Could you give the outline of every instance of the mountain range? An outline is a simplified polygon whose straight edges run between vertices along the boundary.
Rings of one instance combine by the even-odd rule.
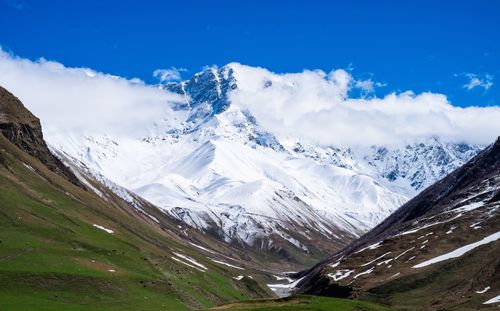
[[[169,215],[215,238],[241,248],[267,253],[277,260],[284,260],[302,268],[309,259],[321,259],[362,235],[382,221],[402,204],[476,155],[484,146],[442,141],[438,136],[400,144],[361,146],[335,146],[283,135],[263,126],[259,119],[235,97],[252,84],[264,89],[289,87],[289,82],[270,77],[263,77],[256,81],[251,73],[256,68],[235,64],[230,64],[221,68],[212,67],[194,75],[190,80],[159,85],[164,91],[180,95],[178,100],[164,109],[171,109],[168,117],[157,116],[144,136],[133,133],[84,132],[52,131],[46,137],[51,149],[66,165],[75,167],[101,181],[126,200],[133,203],[133,197],[138,196],[150,202]]]

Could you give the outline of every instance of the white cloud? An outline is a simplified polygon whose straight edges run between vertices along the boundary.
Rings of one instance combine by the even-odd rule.
[[[153,121],[166,117],[171,113],[170,103],[181,99],[177,96],[169,93],[152,86],[148,86],[138,79],[129,80],[95,71],[87,68],[69,68],[57,62],[40,59],[36,61],[32,61],[14,56],[0,49],[0,85],[7,89],[20,99],[31,111],[41,119],[43,129],[46,134],[52,130],[61,130],[77,132],[90,132],[95,131],[129,133],[136,135],[145,135],[152,125]]]
[[[263,126],[269,129],[280,137],[306,139],[329,145],[353,145],[391,144],[438,136],[448,141],[487,144],[492,142],[500,133],[500,107],[474,107],[462,108],[451,105],[444,94],[422,93],[417,95],[411,92],[391,93],[381,98],[350,98],[346,96],[353,85],[353,77],[345,70],[335,70],[328,74],[322,71],[308,71],[290,74],[275,74],[265,69],[245,66],[238,64],[230,64],[235,70],[239,88],[231,96],[233,103],[251,111]],[[264,81],[272,81],[271,85],[264,88]]]
[[[464,75],[468,80],[468,82],[462,86],[469,91],[477,87],[482,88],[486,91],[488,90],[494,85],[493,80],[494,79],[493,75],[489,74],[480,75],[472,73],[461,73],[463,74],[455,75],[456,76]]]
[[[389,94],[382,98],[349,98],[349,91],[353,88],[369,87],[363,84],[356,86],[356,79],[347,71],[340,69],[327,73],[320,70],[283,74],[275,74],[265,69],[233,64],[239,88],[232,93],[233,106],[250,110],[261,125],[279,137],[306,140],[335,145],[354,145],[391,144],[434,136],[439,136],[449,141],[485,144],[492,142],[500,133],[500,107],[477,107],[461,108],[452,106],[444,95],[431,93],[414,94],[410,92]],[[169,124],[182,121],[182,116],[171,110],[171,103],[185,100],[178,96],[148,85],[137,79],[130,80],[84,68],[69,68],[59,63],[42,59],[33,61],[13,56],[0,49],[0,84],[21,99],[29,109],[40,118],[46,134],[51,131],[102,132],[143,137],[148,134],[154,123],[167,119]],[[273,83],[266,87],[266,80]]]
[[[158,69],[154,70],[153,75],[155,77],[159,79],[161,83],[165,82],[182,80],[181,79],[181,72],[185,72],[188,71],[184,68],[180,68],[172,67],[168,69]]]

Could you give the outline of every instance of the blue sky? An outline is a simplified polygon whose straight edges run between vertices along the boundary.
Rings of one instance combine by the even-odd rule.
[[[83,66],[129,78],[138,77],[149,83],[157,82],[152,74],[155,69],[175,67],[187,69],[182,74],[185,79],[207,65],[215,64],[220,66],[233,61],[254,66],[261,66],[276,72],[294,72],[306,69],[321,69],[327,71],[338,68],[350,68],[355,78],[377,80],[382,86],[376,89],[377,96],[393,91],[411,90],[417,93],[427,91],[443,93],[457,106],[500,105],[500,1],[345,1],[131,1],[56,1],[0,0],[0,46],[18,56],[33,59],[41,57],[58,61],[68,66]]]

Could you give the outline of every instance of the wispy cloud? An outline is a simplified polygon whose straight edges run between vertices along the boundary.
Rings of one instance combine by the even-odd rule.
[[[353,87],[358,89],[363,92],[362,93],[363,95],[367,95],[373,93],[374,93],[376,88],[385,87],[387,84],[375,81],[374,81],[370,78],[371,79],[361,80],[354,80]]]
[[[160,83],[162,83],[172,81],[176,81],[181,80],[181,73],[183,72],[187,72],[187,69],[183,68],[170,67],[169,69],[158,69],[154,70],[153,75],[155,77],[159,79]]]
[[[481,88],[485,90],[483,91],[487,91],[494,85],[493,81],[495,76],[487,73],[483,74],[478,74],[467,72],[459,74],[455,74],[456,77],[460,76],[464,76],[467,80],[467,81],[462,87],[468,90],[469,91],[475,88]]]

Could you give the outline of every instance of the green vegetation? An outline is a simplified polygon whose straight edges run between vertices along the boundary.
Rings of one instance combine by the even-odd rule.
[[[40,163],[11,145],[0,136],[0,248],[0,301],[2,310],[183,310],[191,308],[206,308],[225,302],[252,298],[252,293],[265,293],[256,282],[249,284],[232,280],[232,273],[219,265],[214,265],[205,257],[185,246],[177,240],[137,217],[132,209],[117,200],[107,203],[98,197],[71,184],[61,177],[50,172]],[[172,250],[186,254],[208,267],[208,271],[202,272],[172,260]],[[111,234],[93,226],[93,223],[115,231]]]
[[[214,310],[239,310],[243,311],[247,310],[272,311],[286,310],[289,311],[322,311],[326,310],[345,311],[378,311],[391,310],[380,305],[367,302],[344,299],[333,298],[314,296],[298,296],[298,297],[279,299],[274,300],[270,299],[262,299],[233,303],[214,308]]]

